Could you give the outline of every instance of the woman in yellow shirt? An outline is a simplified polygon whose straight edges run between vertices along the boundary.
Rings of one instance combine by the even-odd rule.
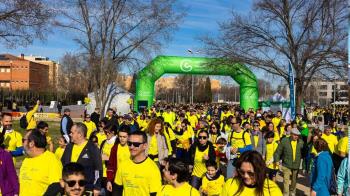
[[[208,141],[208,132],[204,130],[200,130],[198,136],[198,141],[197,141],[191,146],[190,151],[190,164],[193,168],[191,179],[191,185],[194,187],[198,190],[199,190],[201,179],[204,175],[206,172],[206,167],[205,162],[208,160],[215,161],[216,159],[215,154],[215,150],[211,142]]]
[[[182,123],[178,125],[174,132],[176,140],[176,157],[181,160],[184,161],[187,159],[188,159],[188,151],[192,142],[192,131],[191,133],[192,128],[190,125],[190,124],[187,119],[183,119]]]
[[[236,164],[237,171],[238,175],[235,177],[227,180],[225,184],[221,193],[221,196],[233,196],[246,195],[251,196],[255,195],[260,196],[266,195],[277,196],[282,196],[282,192],[276,183],[271,180],[269,180],[266,174],[266,168],[265,163],[260,154],[256,151],[247,151],[242,153]]]
[[[169,152],[171,152],[170,150],[170,146],[168,146],[169,142],[167,142],[167,139],[164,134],[164,125],[162,120],[158,118],[154,118],[149,124],[147,131],[147,138],[148,148],[146,152],[151,159],[156,162],[158,166],[164,159],[170,155]]]

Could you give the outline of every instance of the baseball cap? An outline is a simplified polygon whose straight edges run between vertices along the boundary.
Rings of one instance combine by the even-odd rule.
[[[296,135],[300,135],[301,134],[299,130],[296,128],[292,128],[291,133]]]

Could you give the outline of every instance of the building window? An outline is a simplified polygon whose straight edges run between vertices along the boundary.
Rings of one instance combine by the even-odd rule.
[[[8,73],[10,73],[11,69],[10,71],[10,68],[7,68],[6,71]]]
[[[322,90],[326,90],[327,89],[327,85],[320,85],[319,89]]]
[[[327,92],[319,92],[319,96],[322,97],[326,97],[327,96]]]

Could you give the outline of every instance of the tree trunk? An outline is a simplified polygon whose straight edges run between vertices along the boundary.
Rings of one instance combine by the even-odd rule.
[[[296,101],[295,105],[296,109],[296,113],[302,113],[302,107],[301,109],[303,99],[304,97],[304,90],[303,86],[304,87],[302,82],[299,81],[301,80],[295,80],[295,101]]]

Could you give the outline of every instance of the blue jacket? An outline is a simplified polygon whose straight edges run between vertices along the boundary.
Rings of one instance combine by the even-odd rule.
[[[319,153],[319,154],[315,159],[315,161],[312,169],[311,180],[311,187],[313,191],[315,191],[317,196],[328,196],[330,195],[329,190],[333,169],[333,163],[330,155],[328,151],[323,151]]]
[[[338,190],[338,194],[344,194],[344,196],[349,196],[348,190],[349,186],[349,168],[348,158],[345,158],[341,163],[340,167],[338,171],[337,178]]]

